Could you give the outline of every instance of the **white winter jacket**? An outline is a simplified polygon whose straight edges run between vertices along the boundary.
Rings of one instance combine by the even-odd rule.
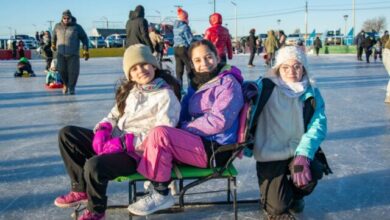
[[[151,129],[157,126],[163,125],[167,126],[176,127],[179,120],[180,112],[181,108],[180,104],[172,89],[164,88],[152,91],[142,91],[135,86],[130,92],[126,100],[126,106],[124,110],[124,114],[120,117],[117,105],[114,106],[109,114],[100,122],[110,122],[113,128],[117,126],[121,132],[132,133],[135,135],[134,142],[134,146],[137,148],[145,138],[150,130]],[[118,136],[115,132],[113,132],[113,136]],[[136,149],[139,150],[144,150],[142,149]]]

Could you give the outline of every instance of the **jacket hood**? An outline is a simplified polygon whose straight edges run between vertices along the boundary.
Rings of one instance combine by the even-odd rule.
[[[134,14],[133,16],[134,12],[133,10],[130,10],[129,14],[129,18],[130,20],[133,19],[133,18]]]
[[[135,18],[139,17],[144,18],[145,15],[144,8],[142,5],[138,5],[135,9],[133,13],[134,18]]]
[[[221,73],[217,76],[220,78],[224,77],[226,75],[231,75],[237,79],[240,84],[242,84],[244,80],[240,70],[237,67],[226,64],[225,65],[221,70]]]
[[[222,18],[221,14],[217,13],[213,13],[215,14],[210,15],[209,20],[210,24],[213,26],[217,25],[221,25],[222,23]]]

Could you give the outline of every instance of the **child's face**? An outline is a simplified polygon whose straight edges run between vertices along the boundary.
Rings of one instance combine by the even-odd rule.
[[[196,72],[210,72],[214,70],[217,66],[219,61],[219,57],[218,57],[205,45],[200,45],[192,50],[192,58],[191,60],[193,64],[194,68]]]
[[[130,68],[129,74],[129,78],[130,80],[135,82],[135,83],[143,85],[143,84],[147,84],[153,80],[155,76],[155,72],[156,68],[153,65],[145,63],[137,64]]]
[[[290,59],[292,60],[289,60],[280,65],[279,69],[280,77],[284,82],[289,83],[296,82],[300,82],[303,76],[304,71],[303,70],[303,66],[301,63],[294,59]]]

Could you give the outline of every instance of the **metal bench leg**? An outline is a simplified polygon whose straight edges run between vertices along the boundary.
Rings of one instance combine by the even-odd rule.
[[[231,183],[232,179],[230,177],[228,178],[227,179],[227,202],[230,203],[231,201]]]
[[[238,218],[238,214],[237,199],[237,190],[236,177],[234,177],[232,178],[233,184],[233,205],[235,220],[239,219]]]

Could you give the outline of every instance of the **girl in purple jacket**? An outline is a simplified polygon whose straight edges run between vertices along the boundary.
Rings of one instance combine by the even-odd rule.
[[[174,205],[174,197],[170,194],[168,186],[171,181],[171,172],[173,161],[201,168],[206,168],[213,150],[222,145],[235,143],[237,141],[238,119],[239,113],[244,103],[241,85],[243,80],[240,70],[235,67],[224,64],[219,64],[219,58],[215,46],[208,40],[193,42],[189,49],[189,57],[192,62],[192,71],[189,75],[191,80],[187,95],[183,98],[180,125],[180,129],[164,126],[159,126],[152,129],[142,144],[145,150],[137,168],[138,172],[152,181],[152,186],[149,194],[127,208],[131,213],[144,216],[160,210],[168,208]],[[223,164],[229,156],[225,154],[217,157],[217,164]]]

